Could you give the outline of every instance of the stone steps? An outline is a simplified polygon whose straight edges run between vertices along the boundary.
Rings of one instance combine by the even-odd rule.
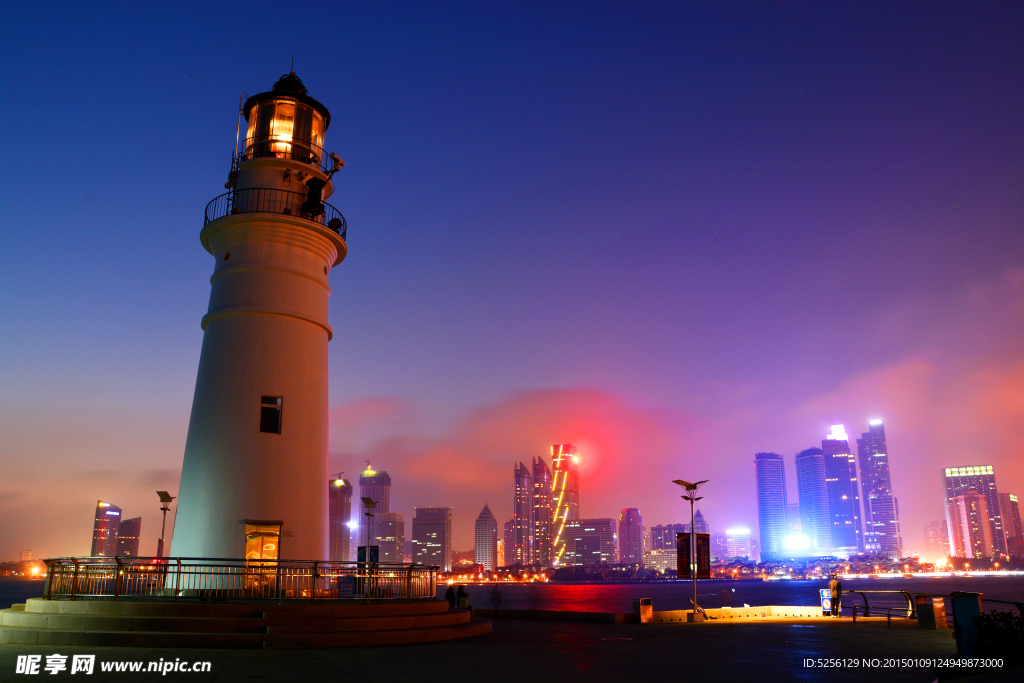
[[[253,648],[289,648],[365,646],[436,641],[480,635],[491,631],[490,620],[473,619],[469,610],[450,610],[445,601],[413,601],[400,603],[350,604],[328,602],[309,604],[211,603],[167,603],[100,600],[56,601],[34,599],[0,612],[0,643],[70,646]]]
[[[0,626],[0,643],[59,646],[140,647],[243,649],[285,649],[347,647],[362,647],[442,641],[483,635],[492,631],[491,621],[481,619],[473,619],[467,622],[451,625],[399,630],[288,634],[174,632],[105,631],[46,629],[11,626]]]

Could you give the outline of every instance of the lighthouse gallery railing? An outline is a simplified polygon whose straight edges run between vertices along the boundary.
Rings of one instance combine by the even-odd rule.
[[[309,601],[331,599],[434,599],[436,592],[438,567],[412,564],[364,563],[288,560],[279,561],[201,558],[70,557],[45,560],[47,571],[44,597],[48,599],[73,599],[92,598],[174,600],[219,599],[297,601]]]
[[[252,213],[269,213],[294,216],[320,224],[336,232],[345,240],[347,235],[347,224],[345,218],[337,208],[325,202],[321,202],[322,214],[309,211],[308,194],[269,188],[250,188],[230,191],[211,200],[206,207],[204,225],[229,215]]]

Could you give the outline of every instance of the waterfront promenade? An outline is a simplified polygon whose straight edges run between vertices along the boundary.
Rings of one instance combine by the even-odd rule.
[[[927,683],[936,680],[935,672],[927,668],[880,668],[806,669],[804,658],[897,658],[956,657],[955,643],[949,630],[925,631],[903,622],[887,626],[885,619],[859,619],[855,625],[848,619],[777,619],[755,622],[720,621],[701,624],[603,624],[495,619],[493,632],[476,638],[431,644],[292,651],[146,648],[104,648],[0,645],[0,680],[30,680],[13,674],[18,655],[96,654],[98,663],[90,681],[162,680],[225,681],[298,681],[321,680],[381,682],[394,681],[516,681],[539,677],[556,681],[597,681],[678,680],[695,676],[704,681],[903,681]],[[101,673],[100,661],[171,661],[211,661],[210,673]],[[1023,680],[1021,672],[991,671],[967,681]],[[45,676],[46,680],[78,680],[65,673]],[[944,674],[939,680],[953,680]]]

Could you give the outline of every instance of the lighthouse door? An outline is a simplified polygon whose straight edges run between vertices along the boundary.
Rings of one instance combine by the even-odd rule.
[[[276,596],[279,590],[279,571],[278,564],[282,521],[245,520],[245,548],[244,593],[246,597],[261,598]]]

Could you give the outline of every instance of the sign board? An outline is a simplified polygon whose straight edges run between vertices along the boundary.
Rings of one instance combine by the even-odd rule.
[[[369,563],[379,563],[379,546],[369,546],[370,554]],[[362,563],[367,563],[367,546],[358,546],[357,562]]]
[[[692,578],[691,543],[691,533],[677,532],[676,536],[677,554],[677,574],[678,578]]]
[[[698,579],[710,579],[710,534],[702,533],[695,533],[695,540],[696,549],[695,553],[696,569]]]
[[[820,596],[823,615],[831,615],[831,589],[820,589]]]

